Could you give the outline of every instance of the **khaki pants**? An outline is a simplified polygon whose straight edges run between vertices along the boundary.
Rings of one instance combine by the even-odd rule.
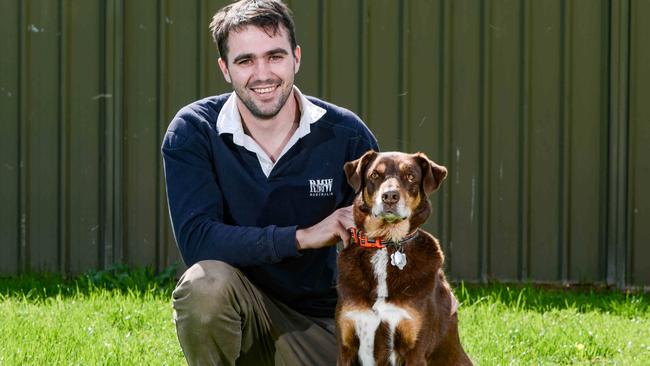
[[[336,347],[335,324],[333,318],[311,318],[294,311],[284,304],[269,297],[259,290],[237,269],[223,262],[210,260],[196,263],[184,273],[173,293],[174,319],[179,340],[188,364],[195,365],[336,365]]]

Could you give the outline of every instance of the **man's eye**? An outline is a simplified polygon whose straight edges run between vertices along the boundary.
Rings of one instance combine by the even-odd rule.
[[[272,55],[271,57],[270,55],[270,60],[273,61],[280,61],[284,58],[283,57],[282,55]]]
[[[243,60],[239,60],[241,61],[237,62],[238,65],[242,65],[242,66],[251,64],[253,62],[249,59],[245,59]]]

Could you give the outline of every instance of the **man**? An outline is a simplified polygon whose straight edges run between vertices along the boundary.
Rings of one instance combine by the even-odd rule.
[[[234,93],[202,99],[181,109],[170,124],[162,145],[169,206],[175,237],[185,263],[189,266],[172,295],[178,337],[188,364],[236,364],[324,365],[337,363],[334,324],[336,265],[335,243],[350,239],[346,229],[353,226],[351,204],[354,193],[346,181],[342,164],[359,157],[369,149],[378,149],[376,139],[358,117],[346,110],[302,94],[293,84],[300,65],[301,50],[296,42],[290,10],[279,0],[242,0],[217,11],[211,24],[212,34],[220,52],[219,66],[226,81],[232,85]]]

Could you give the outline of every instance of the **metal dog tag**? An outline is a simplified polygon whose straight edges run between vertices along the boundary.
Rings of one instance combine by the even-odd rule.
[[[397,267],[401,270],[403,269],[407,262],[405,254],[399,251],[397,251],[392,254],[391,255],[391,263],[392,265]]]

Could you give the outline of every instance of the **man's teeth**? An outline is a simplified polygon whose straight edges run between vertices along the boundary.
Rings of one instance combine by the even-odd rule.
[[[263,94],[272,92],[276,87],[274,86],[270,87],[262,88],[255,88],[253,89],[256,93]]]

